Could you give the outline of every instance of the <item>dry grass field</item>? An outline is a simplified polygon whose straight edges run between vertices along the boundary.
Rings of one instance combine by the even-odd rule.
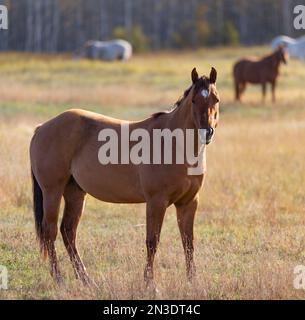
[[[282,66],[277,93],[278,101],[272,105],[269,91],[267,103],[261,104],[261,92],[259,87],[248,87],[242,104],[234,103],[231,70],[234,60],[243,55],[266,53],[269,49],[265,47],[199,50],[194,52],[148,54],[135,57],[128,63],[106,63],[83,60],[73,61],[70,56],[41,56],[11,53],[0,54],[0,265],[7,266],[9,274],[9,290],[0,290],[0,299],[139,299],[150,298],[143,284],[143,271],[145,263],[145,205],[122,205],[103,203],[88,196],[86,208],[79,228],[78,245],[88,271],[99,285],[99,290],[89,290],[74,278],[72,268],[59,234],[57,244],[60,265],[65,279],[64,285],[60,288],[54,285],[48,271],[48,265],[40,258],[35,238],[32,208],[28,147],[35,126],[64,110],[77,107],[127,119],[141,119],[156,111],[170,108],[190,83],[190,71],[195,65],[200,73],[208,74],[212,65],[218,70],[218,88],[221,98],[221,117],[215,140],[208,148],[207,160],[208,168],[205,184],[200,193],[200,204],[195,223],[195,256],[198,273],[197,282],[191,285],[186,282],[184,257],[174,211],[171,207],[166,215],[155,265],[156,279],[160,292],[157,298],[176,299],[297,299],[305,298],[305,292],[293,288],[294,266],[305,263],[305,68],[299,61],[292,61],[286,66]]]

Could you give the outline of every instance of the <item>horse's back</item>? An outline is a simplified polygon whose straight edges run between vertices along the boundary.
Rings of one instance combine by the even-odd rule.
[[[305,56],[305,37],[300,37],[297,43],[291,48],[289,52],[292,57],[296,57],[302,60],[304,60]]]
[[[132,53],[132,47],[130,43],[124,40],[118,39],[106,41],[90,40],[86,44],[87,57],[93,59],[98,59],[110,61],[117,60],[127,60],[131,57]]]
[[[256,69],[257,63],[260,61],[255,57],[244,57],[236,62],[233,67],[233,73],[235,80],[239,82],[243,82],[247,80],[248,77],[251,77],[251,75],[249,75],[249,71],[251,74]]]
[[[137,169],[137,167],[131,164],[125,165],[110,164],[104,165],[100,163],[98,158],[99,150],[102,144],[99,140],[99,133],[104,129],[111,129],[119,133],[123,121],[91,112],[79,109],[73,109],[67,111],[48,121],[41,125],[35,132],[30,145],[30,153],[31,165],[33,172],[42,188],[52,188],[59,187],[66,182],[72,176],[80,187],[85,191],[99,199],[110,202],[145,202],[141,189]]]
[[[304,59],[305,55],[305,36],[301,36],[295,39],[287,36],[282,35],[277,37],[272,40],[271,45],[271,46],[274,51],[277,50],[280,45],[282,45],[286,46],[287,50],[289,53],[290,57],[295,58]]]
[[[80,109],[71,109],[62,113],[37,127],[31,142],[30,149],[39,153],[43,153],[48,152],[54,145],[59,153],[62,147],[66,153],[70,149],[74,149],[80,146],[91,133],[92,130],[99,128],[99,130],[109,127],[119,127],[121,122],[120,120],[92,112]]]
[[[131,57],[132,53],[132,47],[130,43],[124,40],[118,39],[116,40],[109,41],[109,44],[110,48],[113,52],[115,58],[121,60],[127,60]]]
[[[274,51],[277,50],[280,45],[289,45],[294,44],[296,43],[296,39],[283,35],[281,35],[274,38],[271,43],[271,46]]]

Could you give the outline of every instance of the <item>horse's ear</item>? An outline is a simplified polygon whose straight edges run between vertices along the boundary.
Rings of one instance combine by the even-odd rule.
[[[191,76],[193,84],[194,84],[198,81],[199,77],[198,74],[195,67],[194,69],[193,67],[192,73],[191,71]]]
[[[215,84],[216,82],[217,76],[217,72],[215,68],[213,67],[212,66],[209,78],[211,84]]]

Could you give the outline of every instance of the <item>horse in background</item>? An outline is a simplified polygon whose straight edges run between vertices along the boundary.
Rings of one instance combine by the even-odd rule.
[[[301,36],[301,37],[295,39],[287,36],[282,35],[273,39],[271,43],[272,49],[275,50],[281,45],[286,47],[290,57],[300,59],[303,63],[305,60],[305,36]]]
[[[275,102],[275,91],[278,75],[279,77],[279,67],[281,63],[286,64],[289,58],[289,54],[283,46],[280,46],[276,51],[260,59],[255,57],[243,58],[235,63],[233,69],[233,73],[235,85],[235,96],[236,100],[240,100],[243,93],[244,93],[247,83],[257,84],[261,84],[262,86],[263,101],[265,100],[266,92],[266,87],[267,83],[271,83],[272,95],[272,101]]]
[[[75,52],[75,58],[80,58],[85,57],[89,59],[96,60],[100,59],[101,60],[110,61],[121,60],[125,61],[131,58],[132,54],[132,47],[130,43],[124,40],[118,39],[117,40],[105,41],[100,41],[90,40],[85,43],[85,45]]]

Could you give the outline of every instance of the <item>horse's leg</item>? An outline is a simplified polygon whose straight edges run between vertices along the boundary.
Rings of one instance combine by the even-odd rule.
[[[147,258],[147,262],[144,273],[144,279],[146,283],[147,288],[155,289],[154,276],[153,267],[154,259],[157,248],[159,242],[161,229],[165,213],[167,207],[166,202],[155,199],[147,202],[146,213],[146,236]]]
[[[237,80],[235,78],[235,100],[237,101],[241,100],[240,99],[239,84]]]
[[[241,84],[240,82],[239,89],[239,93],[241,99],[241,96],[244,92],[246,88],[246,82],[242,82]]]
[[[79,223],[83,210],[85,199],[86,193],[81,189],[79,187],[75,181],[71,179],[65,188],[63,196],[65,201],[65,205],[63,217],[60,229],[64,243],[68,253],[76,275],[77,279],[81,279],[85,285],[94,285],[94,282],[90,280],[85,267],[79,255],[76,245],[76,241],[77,227]]]
[[[275,102],[276,101],[275,92],[276,85],[276,81],[275,80],[271,82],[272,97],[272,102]]]
[[[262,85],[262,96],[263,102],[265,102],[266,92],[266,82],[263,82]]]
[[[194,249],[193,242],[193,231],[194,219],[198,204],[198,199],[196,198],[191,201],[185,204],[176,204],[177,214],[177,218],[181,236],[183,246],[185,254],[186,262],[187,277],[190,282],[195,276],[196,270],[193,258],[193,253]]]
[[[56,282],[59,283],[62,281],[61,275],[58,266],[57,256],[56,255],[55,242],[58,230],[57,225],[60,205],[60,201],[62,196],[62,192],[55,190],[43,190],[43,208],[44,212],[42,226],[42,248],[46,257],[46,253],[49,256],[50,270],[51,275]]]

